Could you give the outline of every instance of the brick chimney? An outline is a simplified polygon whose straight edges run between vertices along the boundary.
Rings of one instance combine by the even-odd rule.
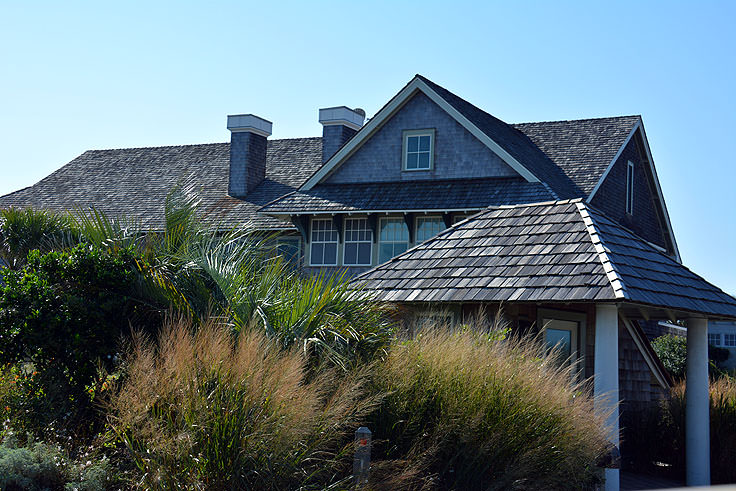
[[[345,106],[334,107],[319,109],[319,121],[323,126],[322,153],[322,159],[323,163],[333,156],[363,125],[365,117],[365,111],[359,108],[351,109]]]
[[[233,197],[242,198],[251,191],[265,178],[266,164],[267,137],[272,134],[272,123],[253,114],[227,115],[227,127],[231,132],[229,178],[228,194]]]

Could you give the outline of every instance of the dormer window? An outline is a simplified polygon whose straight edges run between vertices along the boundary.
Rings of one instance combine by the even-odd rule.
[[[430,129],[426,130],[419,130],[405,131],[403,134],[403,170],[410,171],[429,170],[433,168],[434,140],[434,130]]]
[[[628,161],[627,169],[626,188],[626,214],[633,214],[633,204],[634,182],[634,164],[632,161]]]

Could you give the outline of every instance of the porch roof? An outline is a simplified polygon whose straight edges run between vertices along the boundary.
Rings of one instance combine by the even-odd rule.
[[[401,302],[617,302],[643,311],[699,313],[713,317],[736,318],[736,300],[691,271],[663,252],[605,216],[580,199],[525,205],[503,206],[486,210],[448,229],[432,239],[355,278],[367,291],[386,301]]]

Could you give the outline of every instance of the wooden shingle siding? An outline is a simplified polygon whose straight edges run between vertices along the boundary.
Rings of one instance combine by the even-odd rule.
[[[419,180],[497,177],[518,177],[517,173],[498,156],[425,95],[420,92],[415,95],[397,112],[351,156],[345,161],[323,182],[331,184],[347,183],[404,181]],[[434,164],[432,169],[424,171],[403,171],[402,166],[403,132],[407,130],[423,130],[424,128],[434,130]]]
[[[653,243],[666,248],[664,225],[657,214],[658,204],[655,191],[652,187],[652,178],[649,171],[649,167],[638,150],[636,138],[632,138],[610,171],[593,198],[591,204],[643,238]],[[634,191],[633,196],[634,202],[633,211],[630,215],[626,213],[626,181],[627,165],[629,161],[634,162]]]

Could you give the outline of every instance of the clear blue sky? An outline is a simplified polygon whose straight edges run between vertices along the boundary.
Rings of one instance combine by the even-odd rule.
[[[736,107],[736,2],[615,1],[483,2],[118,2],[114,4],[71,2],[0,2],[0,195],[34,183],[87,149],[131,147],[228,141],[224,116],[248,111],[274,121],[274,138],[320,135],[316,109],[334,105],[362,106],[370,117],[417,72],[423,74],[507,122],[551,120],[634,114],[642,115],[684,263],[731,294],[736,294],[736,223],[734,219]]]

